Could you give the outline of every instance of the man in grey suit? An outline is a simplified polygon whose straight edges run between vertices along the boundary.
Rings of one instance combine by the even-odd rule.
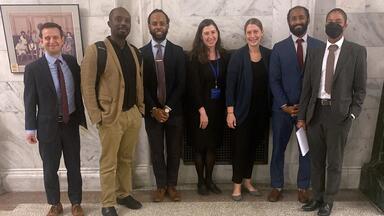
[[[297,127],[306,129],[308,138],[311,156],[311,177],[313,193],[313,199],[301,208],[305,211],[313,211],[318,209],[318,216],[330,215],[333,205],[334,197],[339,189],[343,160],[344,149],[352,122],[360,114],[366,93],[367,65],[366,61],[367,55],[365,48],[355,43],[345,40],[343,33],[347,26],[347,15],[341,8],[334,8],[327,14],[325,30],[328,36],[327,45],[320,48],[308,50],[303,83]]]

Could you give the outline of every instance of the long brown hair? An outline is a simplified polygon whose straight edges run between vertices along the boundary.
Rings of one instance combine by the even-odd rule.
[[[215,27],[218,33],[218,38],[215,47],[219,52],[220,53],[221,53],[225,50],[222,48],[221,41],[220,32],[215,22],[211,19],[204,19],[199,25],[194,39],[190,56],[191,59],[197,57],[198,61],[201,63],[207,63],[208,61],[208,49],[205,45],[202,38],[202,34],[203,28],[212,25]]]

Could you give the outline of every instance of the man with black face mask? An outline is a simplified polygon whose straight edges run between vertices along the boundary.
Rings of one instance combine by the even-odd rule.
[[[146,110],[145,121],[145,127],[147,132],[151,153],[151,159],[156,180],[157,188],[153,193],[153,202],[159,202],[163,201],[166,193],[172,201],[180,201],[181,198],[179,193],[176,189],[183,136],[183,122],[182,97],[184,93],[185,85],[185,61],[183,49],[166,39],[169,26],[169,18],[165,12],[156,8],[148,17],[148,26],[152,39],[149,43],[140,49],[144,60],[144,89]],[[165,159],[164,152],[164,135],[167,153]]]
[[[310,19],[308,9],[301,6],[297,6],[290,9],[287,15],[287,21],[292,35],[285,39],[275,44],[271,55],[270,64],[270,72],[269,76],[270,82],[270,86],[273,96],[272,118],[273,140],[273,149],[270,170],[272,190],[267,199],[272,202],[276,202],[282,198],[282,191],[284,184],[284,158],[285,150],[296,122],[299,109],[298,105],[300,97],[305,59],[307,50],[311,48],[318,47],[324,43],[307,35],[307,29]],[[298,200],[303,203],[308,202],[308,190],[310,182],[310,166],[309,155],[302,156],[299,150],[299,168],[297,176]]]
[[[302,94],[300,100],[297,128],[306,128],[311,156],[311,178],[313,193],[313,200],[301,208],[305,211],[313,211],[319,209],[318,215],[325,216],[330,215],[333,205],[334,198],[339,189],[343,160],[344,148],[347,142],[348,133],[351,127],[352,122],[360,114],[366,93],[367,65],[367,53],[365,48],[355,43],[349,42],[344,38],[343,33],[347,26],[347,15],[341,8],[334,8],[327,14],[325,30],[328,37],[327,44],[308,52],[305,70]]]

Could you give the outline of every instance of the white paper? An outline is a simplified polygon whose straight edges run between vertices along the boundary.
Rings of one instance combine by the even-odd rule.
[[[302,156],[304,156],[308,153],[309,149],[307,137],[306,132],[303,128],[300,128],[300,129],[296,131],[296,134],[300,148],[300,149]]]

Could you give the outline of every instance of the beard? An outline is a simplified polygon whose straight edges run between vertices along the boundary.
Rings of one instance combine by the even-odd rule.
[[[308,26],[309,23],[308,22],[304,24],[299,24],[292,26],[293,25],[289,25],[290,30],[292,34],[298,37],[302,36],[306,33]]]
[[[166,39],[166,38],[168,31],[169,30],[165,30],[161,35],[156,34],[156,31],[150,31],[150,33],[152,36],[152,38],[156,41],[160,42]]]

